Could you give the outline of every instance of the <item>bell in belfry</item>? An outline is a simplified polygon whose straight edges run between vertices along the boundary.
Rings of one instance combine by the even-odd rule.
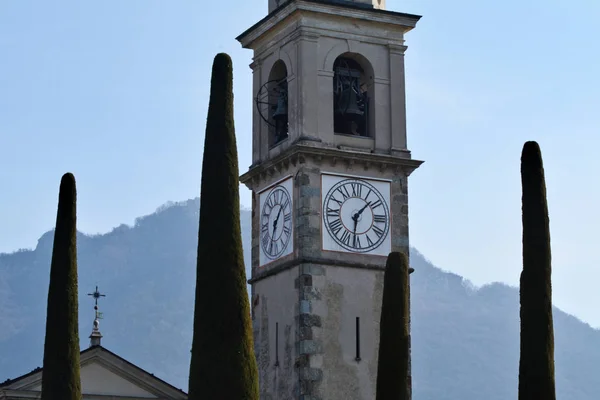
[[[287,94],[285,90],[280,90],[279,95],[277,100],[277,104],[272,116],[272,117],[275,121],[282,120],[286,118],[287,118],[288,113],[287,106]]]
[[[272,117],[275,122],[275,142],[277,143],[287,138],[288,134],[288,118],[287,95],[287,85],[280,88],[278,93],[277,102]]]
[[[359,107],[358,102],[358,97],[356,91],[353,86],[347,85],[341,92],[337,104],[336,114],[339,114],[351,120],[355,120],[359,119],[363,117],[364,113]]]

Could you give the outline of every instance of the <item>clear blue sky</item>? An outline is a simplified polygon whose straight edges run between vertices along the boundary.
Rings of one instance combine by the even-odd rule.
[[[552,233],[555,304],[596,326],[600,326],[599,255],[600,197],[600,134],[600,47],[600,2],[594,0],[475,1],[388,0],[388,9],[424,15],[417,28],[407,35],[408,52],[406,56],[409,145],[414,157],[427,162],[410,177],[411,243],[440,267],[464,275],[478,285],[497,280],[517,286],[521,264],[520,186],[519,163],[521,147],[526,140],[537,140],[542,148],[546,169]],[[167,201],[179,201],[198,196],[211,64],[215,53],[226,51],[234,58],[236,123],[241,170],[250,165],[251,127],[251,51],[242,49],[234,38],[266,14],[267,0],[236,0],[213,2],[192,0],[62,1],[2,0],[0,4],[0,252],[35,247],[37,239],[55,223],[58,184],[63,173],[71,170],[78,180],[79,229],[87,233],[105,232],[122,223],[131,224],[135,217],[148,214]],[[242,203],[249,205],[249,193],[243,188]]]

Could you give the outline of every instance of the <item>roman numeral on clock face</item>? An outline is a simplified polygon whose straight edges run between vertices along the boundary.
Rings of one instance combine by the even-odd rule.
[[[381,200],[382,199],[377,199],[377,200],[371,203],[370,206],[373,210],[377,208],[382,206],[383,204]]]
[[[373,230],[377,236],[378,240],[382,235],[383,237],[384,231],[382,229],[375,225],[372,229],[374,229]]]
[[[360,236],[355,236],[354,239],[354,247],[356,248],[360,248],[358,249],[362,248],[361,242],[360,240]]]
[[[340,240],[342,242],[348,246],[350,245],[350,242],[352,235],[348,230],[343,230]]]
[[[327,207],[326,213],[327,217],[332,217],[339,218],[340,214],[340,208],[334,209]]]
[[[375,244],[371,239],[368,234],[366,236],[365,234],[367,241],[369,247],[374,245]]]
[[[337,188],[337,192],[338,192],[342,195],[343,201],[350,197],[350,193],[346,185],[343,185]]]
[[[360,198],[362,194],[362,191],[363,185],[359,183],[353,182],[355,183],[350,183],[352,191],[352,196],[354,197],[358,197]]]
[[[267,251],[271,254],[277,254],[279,251],[279,246],[278,242],[280,241],[276,240],[278,241],[270,241],[269,247],[269,251]]]
[[[341,220],[339,219],[337,219],[332,222],[329,223],[329,226],[335,236],[337,236],[338,232],[343,228],[343,224]]]
[[[270,241],[270,237],[269,237],[268,233],[266,234],[262,234],[261,241],[261,243],[264,250],[268,245]]]
[[[283,201],[281,205],[284,210],[287,208],[290,202],[290,201],[289,197],[286,196]]]
[[[336,202],[334,203],[338,203],[336,204],[341,207],[343,203],[344,202],[337,199],[337,198],[332,195],[330,199],[330,200]]]
[[[377,223],[385,223],[387,222],[387,218],[385,214],[374,214],[373,217],[373,221]]]

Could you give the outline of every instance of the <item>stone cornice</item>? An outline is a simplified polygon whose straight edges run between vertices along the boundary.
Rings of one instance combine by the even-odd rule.
[[[359,268],[384,271],[385,267],[386,257],[382,256],[374,256],[375,258],[379,258],[381,262],[380,264],[364,264],[358,265],[354,262],[349,262],[317,257],[298,257],[282,263],[274,267],[257,272],[254,272],[252,278],[247,282],[250,284],[256,283],[256,282],[302,264],[312,264],[343,267],[354,268]]]
[[[262,64],[263,60],[259,58],[257,58],[252,61],[249,66],[253,72],[256,72],[260,67]]]
[[[415,15],[390,11],[330,3],[319,0],[290,0],[268,15],[236,38],[241,43],[244,48],[253,48],[255,42],[281,22],[296,13],[301,12],[315,13],[316,14],[343,17],[360,20],[373,24],[384,24],[387,28],[396,27],[396,30],[405,33],[413,29],[418,21],[422,17]]]
[[[252,278],[248,280],[248,284],[252,284],[281,272],[295,267],[301,264],[313,264],[338,267],[365,269],[372,270],[385,271],[385,266],[387,258],[386,256],[373,256],[374,259],[379,259],[382,263],[357,264],[356,262],[335,260],[319,257],[300,257],[285,261],[274,267],[257,272],[258,268],[254,269]],[[414,273],[414,268],[409,268],[409,274]]]
[[[404,45],[402,45],[388,44],[388,47],[391,54],[393,54],[404,55],[408,47]]]
[[[311,143],[302,139],[272,159],[252,166],[249,170],[240,177],[240,181],[251,189],[257,187],[264,178],[280,171],[306,162],[307,158],[311,158],[318,163],[334,166],[338,163],[347,163],[357,170],[360,166],[365,170],[375,168],[382,172],[389,169],[398,175],[401,171],[408,176],[424,162],[408,158],[383,154],[372,153],[367,150],[358,149],[354,150],[341,150],[337,148],[325,147],[317,142]]]
[[[299,27],[296,32],[298,32],[297,40],[300,41],[318,42],[320,36],[318,31],[309,28],[303,27]]]

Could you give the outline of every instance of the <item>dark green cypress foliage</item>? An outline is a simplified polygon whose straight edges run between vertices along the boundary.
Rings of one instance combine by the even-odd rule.
[[[381,315],[376,394],[376,400],[410,400],[412,391],[409,373],[410,363],[409,301],[409,270],[407,257],[404,253],[394,252],[388,256],[385,272]]]
[[[551,286],[551,253],[548,212],[543,164],[539,145],[535,142],[526,142],[523,148],[521,160],[522,195],[523,253],[523,269],[520,279],[520,305],[521,333],[519,375],[519,400],[555,400],[554,341]]]
[[[210,98],[205,139],[201,186],[201,201],[197,264],[197,274],[193,339],[188,394],[190,400],[219,399],[244,400],[259,400],[257,364],[253,350],[253,339],[242,247],[239,206],[239,174],[233,114],[232,61],[228,55],[221,53],[216,56],[213,63]]]
[[[62,178],[61,182],[51,264],[47,309],[46,332],[43,361],[42,400],[78,400],[82,399],[80,377],[80,355],[78,321],[78,285],[77,262],[76,229],[76,191],[75,178],[71,173],[67,173]]]

